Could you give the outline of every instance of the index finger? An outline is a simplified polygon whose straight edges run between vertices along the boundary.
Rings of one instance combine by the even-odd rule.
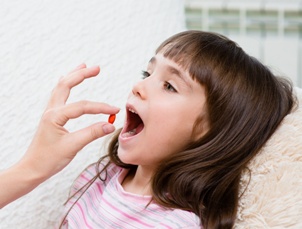
[[[93,77],[99,74],[100,70],[99,66],[94,66],[92,67],[86,68],[82,68],[73,72],[62,78],[59,81],[55,88],[53,89],[52,94],[47,107],[48,108],[64,105],[69,96],[71,89],[82,82],[86,79],[92,77]]]
[[[86,114],[117,114],[120,110],[120,108],[104,103],[88,101],[78,101],[80,102],[71,103],[57,109],[56,113],[53,116],[56,121],[55,122],[60,126],[64,126],[69,119],[74,119]]]

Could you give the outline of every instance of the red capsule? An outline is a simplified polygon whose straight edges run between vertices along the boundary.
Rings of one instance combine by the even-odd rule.
[[[108,119],[108,122],[112,124],[113,124],[116,118],[116,115],[115,114],[111,114]]]

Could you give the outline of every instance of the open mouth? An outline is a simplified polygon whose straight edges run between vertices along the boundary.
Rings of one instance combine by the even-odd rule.
[[[135,110],[132,108],[127,107],[127,117],[123,131],[121,135],[122,137],[126,138],[134,136],[141,132],[144,127],[144,124],[142,120]]]

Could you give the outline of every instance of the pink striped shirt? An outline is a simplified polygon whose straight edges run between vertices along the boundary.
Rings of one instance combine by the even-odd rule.
[[[67,229],[82,229],[87,228],[91,229],[104,228],[137,228],[141,229],[148,228],[159,228],[163,229],[186,228],[194,229],[201,228],[200,224],[200,220],[198,216],[191,212],[177,209],[168,210],[152,202],[147,208],[146,206],[152,197],[148,196],[143,196],[125,192],[121,184],[128,171],[112,164],[107,168],[107,178],[105,182],[97,179],[89,188],[71,209],[63,223],[63,228]],[[96,174],[95,170],[95,166],[90,166],[79,176],[71,190],[71,194],[83,186]],[[78,196],[78,195],[67,202],[66,206],[66,213]]]

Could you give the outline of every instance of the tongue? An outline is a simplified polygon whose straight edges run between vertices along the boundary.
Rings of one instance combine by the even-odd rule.
[[[126,137],[130,137],[135,135],[139,133],[143,128],[144,126],[141,122],[137,127],[127,132],[122,134],[122,136],[126,138]]]
[[[136,133],[140,133],[144,127],[143,123],[140,123],[136,128]]]

